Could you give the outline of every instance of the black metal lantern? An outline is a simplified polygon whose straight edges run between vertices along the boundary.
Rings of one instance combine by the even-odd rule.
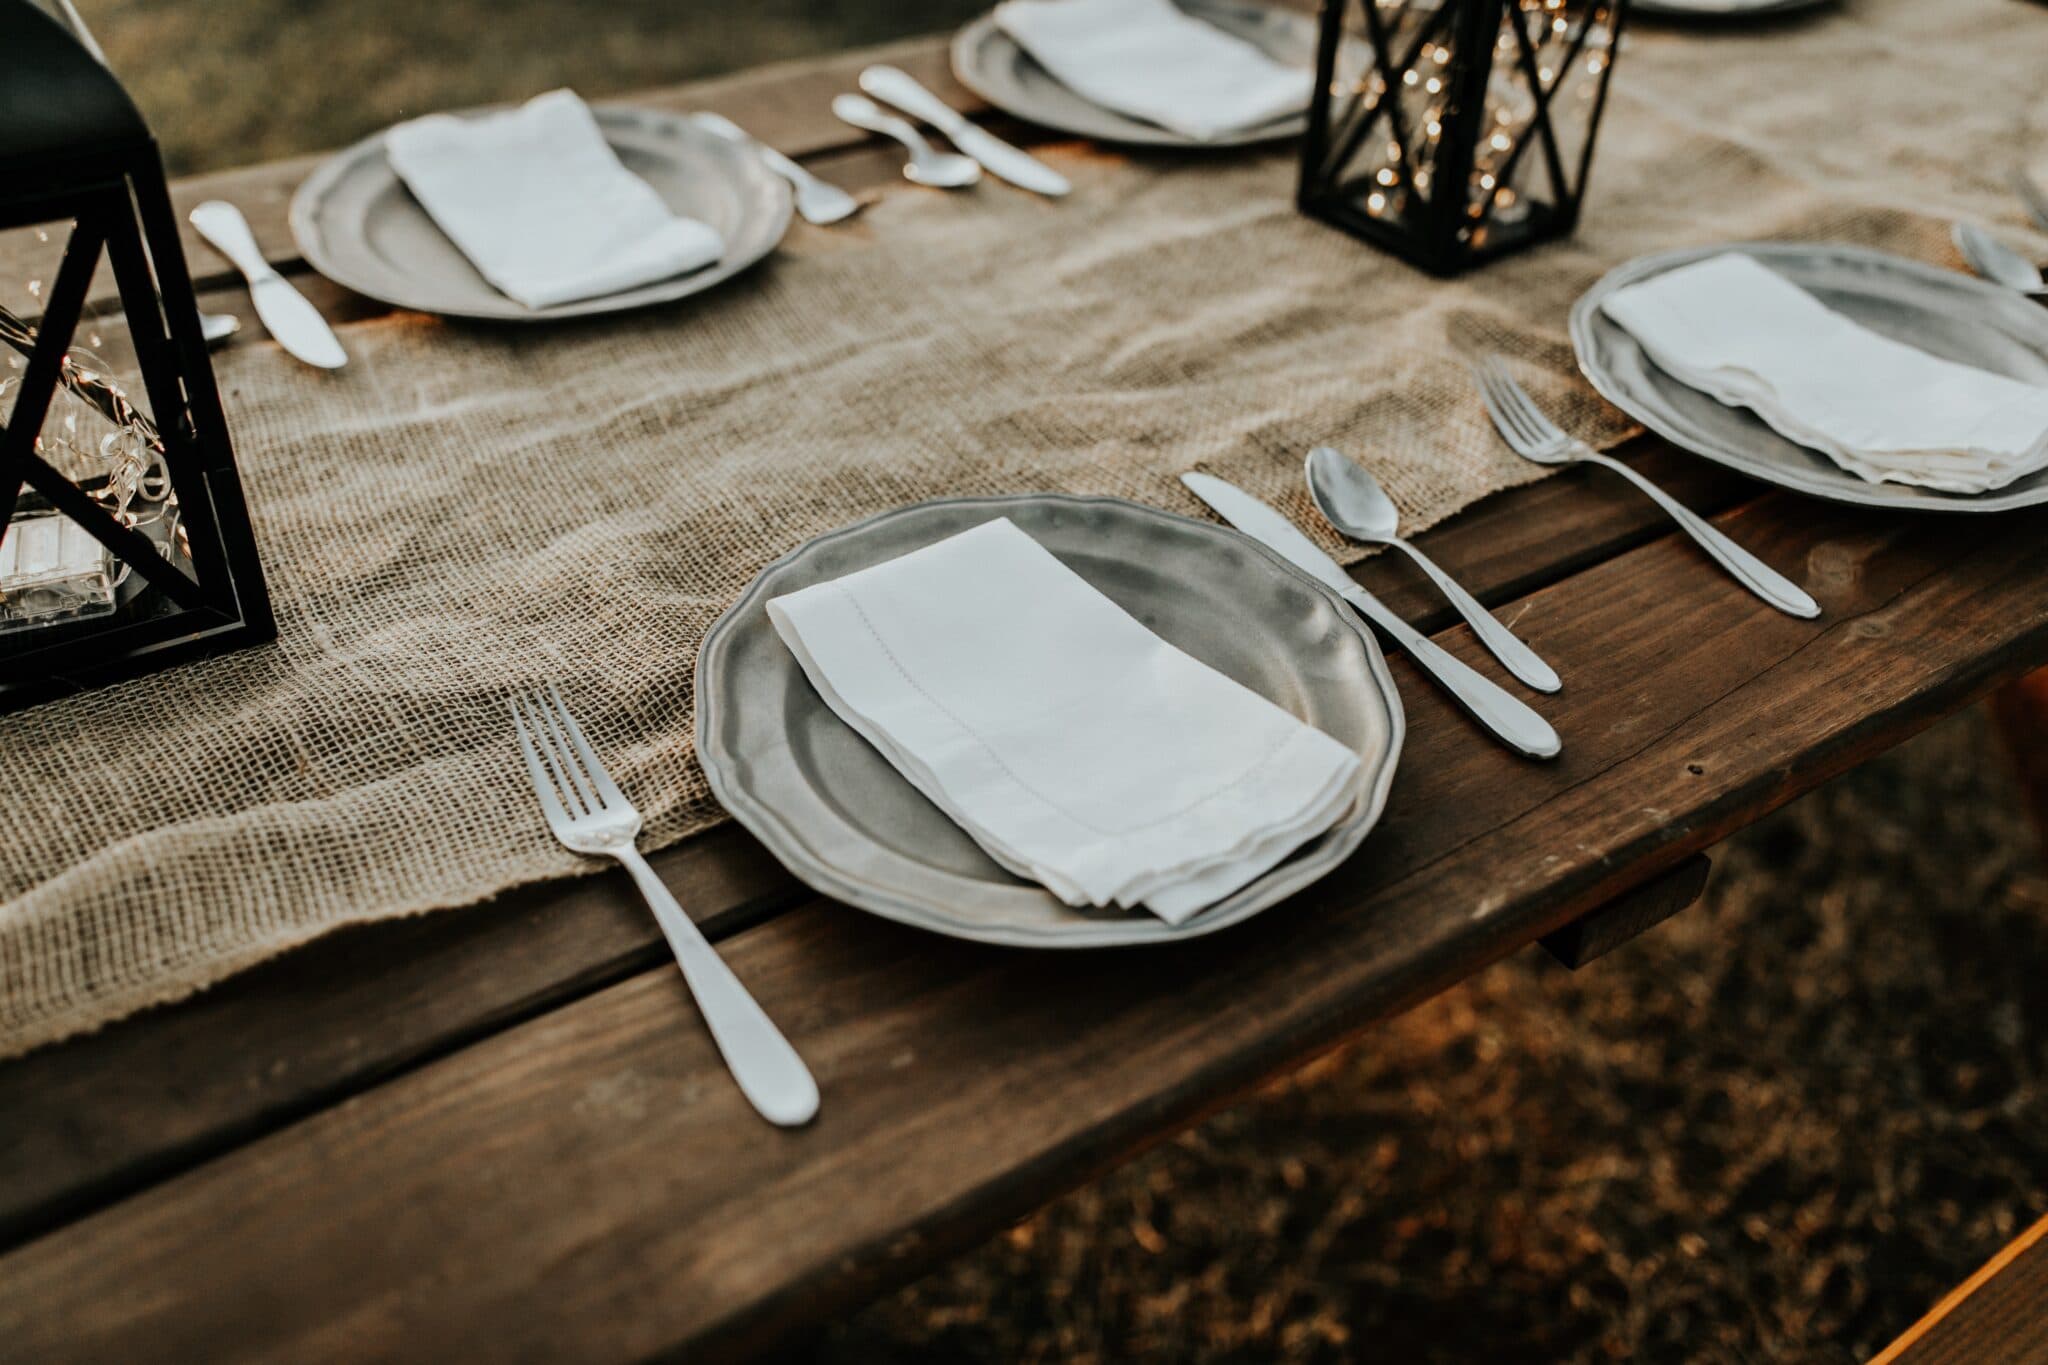
[[[275,631],[158,150],[142,117],[81,32],[23,0],[0,0],[0,230],[17,229],[63,243],[37,319],[0,308],[0,394],[10,390],[0,437],[0,712],[210,652],[274,638]],[[99,358],[75,344],[103,256],[119,292],[120,318],[97,318],[92,326],[132,352],[139,389],[127,392]]]
[[[1316,92],[1302,154],[1298,204],[1304,212],[1377,244],[1434,273],[1447,276],[1503,253],[1570,231],[1577,219],[1627,0],[1325,0],[1321,21]]]

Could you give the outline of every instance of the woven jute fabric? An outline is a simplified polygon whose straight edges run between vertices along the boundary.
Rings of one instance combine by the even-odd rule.
[[[807,538],[883,509],[936,496],[1049,490],[1116,495],[1199,515],[1174,476],[1201,466],[1274,500],[1334,550],[1297,482],[1302,451],[1327,440],[1370,462],[1416,529],[1540,472],[1506,454],[1487,426],[1459,357],[1472,347],[1508,351],[1545,407],[1596,442],[1627,432],[1576,378],[1564,327],[1569,304],[1607,269],[1643,251],[1742,237],[1848,239],[1947,264],[1946,220],[1976,215],[2026,237],[2002,179],[2029,135],[2043,135],[2042,15],[2018,0],[1847,0],[1808,19],[1763,27],[1633,32],[1621,62],[1579,236],[1444,284],[1294,213],[1288,152],[1126,158],[1077,146],[1052,151],[1076,192],[1056,203],[990,184],[960,195],[904,189],[847,226],[796,230],[771,263],[701,300],[608,322],[486,330],[402,314],[347,327],[348,368],[317,374],[261,342],[237,345],[217,362],[281,631],[279,642],[0,719],[0,1055],[13,1054],[192,991],[342,924],[470,903],[585,866],[546,834],[512,743],[504,698],[519,684],[558,682],[660,845],[721,820],[692,751],[693,659],[705,629],[766,563]]]

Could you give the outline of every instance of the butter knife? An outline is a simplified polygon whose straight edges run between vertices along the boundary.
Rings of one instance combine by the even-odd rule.
[[[336,336],[312,304],[266,261],[242,213],[230,203],[214,200],[201,203],[190,212],[189,219],[196,230],[246,277],[257,316],[281,346],[298,360],[325,369],[342,367],[348,359]]]
[[[1064,196],[1072,189],[1067,179],[1038,159],[977,126],[901,69],[887,65],[872,65],[861,71],[858,84],[865,93],[889,104],[936,129],[989,172],[1017,186],[1047,196]]]
[[[1199,473],[1185,473],[1180,480],[1198,498],[1238,530],[1257,541],[1332,588],[1397,643],[1465,709],[1501,741],[1526,756],[1552,758],[1562,750],[1556,731],[1535,711],[1415,630],[1356,582],[1330,557],[1276,509],[1222,479]]]

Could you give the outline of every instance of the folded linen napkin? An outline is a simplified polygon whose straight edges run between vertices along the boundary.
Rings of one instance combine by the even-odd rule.
[[[2048,465],[2048,389],[1943,359],[1864,329],[1746,254],[1729,251],[1617,290],[1601,306],[1668,373],[1726,403],[1750,408],[1782,435],[1826,454],[1867,481],[1913,484],[1955,493],[1982,493]]]
[[[1304,111],[1311,95],[1313,73],[1279,63],[1257,48],[1183,12],[1169,0],[1004,0],[994,11],[996,25],[1063,84],[1102,107],[1144,119],[1200,142]]]
[[[385,152],[394,169],[437,224],[496,289],[531,309],[608,294],[699,268],[717,260],[725,249],[720,234],[706,223],[676,215],[647,183],[622,165],[588,107],[573,91],[563,89],[540,95],[514,110],[466,119],[440,113],[398,125],[385,134]]]
[[[1364,765],[1346,746],[1156,637],[1008,520],[1000,518],[890,561],[770,600],[773,624],[829,706],[1006,869],[1041,883],[1070,905],[1139,905],[1176,924],[1241,888],[1333,823],[1360,794]]]

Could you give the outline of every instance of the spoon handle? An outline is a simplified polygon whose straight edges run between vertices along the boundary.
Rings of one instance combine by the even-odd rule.
[[[831,107],[835,116],[853,126],[894,139],[910,153],[913,164],[931,157],[934,150],[926,139],[908,122],[886,112],[865,97],[843,94],[834,98]]]
[[[1420,550],[1405,540],[1396,539],[1389,542],[1407,554],[1462,616],[1494,656],[1520,681],[1542,692],[1552,693],[1560,690],[1561,682],[1554,670],[1525,643],[1516,636],[1458,583]]]
[[[1493,735],[1518,752],[1536,758],[1555,757],[1561,750],[1561,740],[1547,721],[1522,702],[1415,630],[1362,587],[1353,586],[1342,595],[1412,656],[1413,660]]]

